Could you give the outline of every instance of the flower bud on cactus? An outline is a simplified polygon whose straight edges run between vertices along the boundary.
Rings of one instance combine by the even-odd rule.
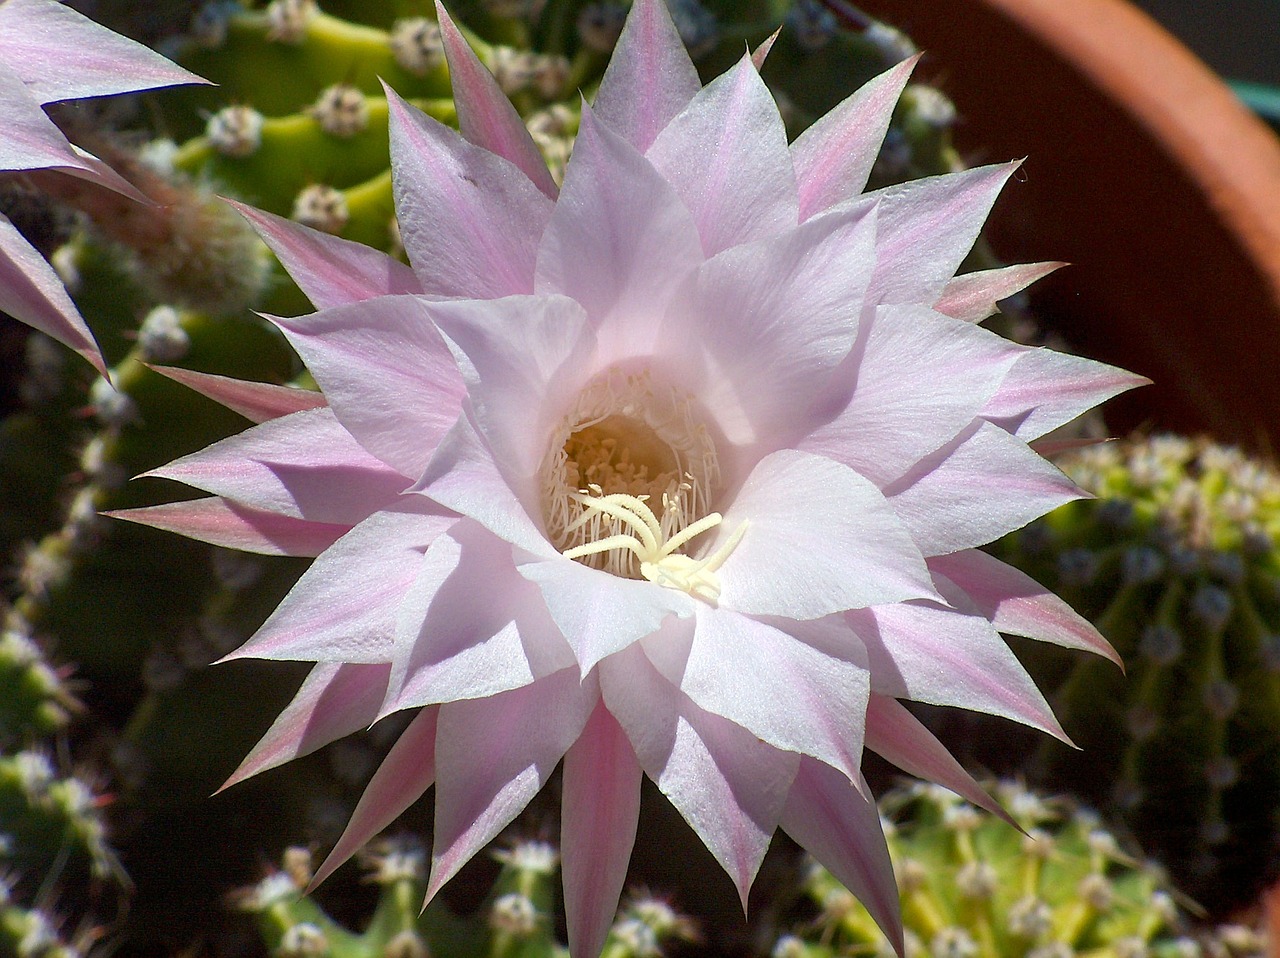
[[[1160,436],[1093,447],[1061,462],[1063,468],[1098,500],[1070,504],[1002,542],[998,553],[1059,593],[1096,624],[1124,658],[1128,675],[1037,649],[1029,652],[1028,666],[1047,679],[1058,715],[1083,752],[1048,746],[1042,754],[1036,778],[1052,787],[1066,787],[1118,812],[1146,848],[1166,864],[1182,888],[1215,913],[1250,900],[1275,869],[1280,848],[1280,551],[1280,476],[1271,466],[1209,441]]]

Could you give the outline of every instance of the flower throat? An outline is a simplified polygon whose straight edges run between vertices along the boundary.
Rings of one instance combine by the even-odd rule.
[[[720,592],[716,572],[741,537],[741,529],[713,556],[699,561],[678,551],[696,537],[720,524],[721,515],[709,511],[712,494],[719,490],[720,474],[715,447],[708,431],[695,415],[694,397],[655,387],[648,373],[626,374],[614,369],[587,386],[556,432],[542,469],[542,505],[549,538],[568,557],[623,578],[643,578],[714,602]]]

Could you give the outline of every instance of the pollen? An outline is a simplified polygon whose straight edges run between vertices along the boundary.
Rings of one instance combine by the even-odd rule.
[[[633,373],[611,370],[584,389],[556,432],[541,471],[544,519],[549,537],[566,557],[625,578],[645,579],[714,603],[720,594],[718,570],[740,541],[746,527],[741,527],[713,554],[698,557],[686,551],[696,538],[720,525],[723,517],[710,509],[713,497],[719,491],[720,471],[714,441],[698,414],[696,398],[656,384],[648,372]]]

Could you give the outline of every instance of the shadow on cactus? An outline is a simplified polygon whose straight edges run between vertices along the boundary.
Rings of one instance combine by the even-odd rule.
[[[1125,659],[1128,676],[1041,648],[1026,649],[1029,667],[1048,683],[1057,713],[1083,751],[1044,745],[1034,778],[1050,787],[1067,788],[1115,811],[1149,851],[1164,862],[1182,887],[1216,915],[1251,901],[1266,880],[1275,876],[1280,848],[1280,551],[1280,476],[1271,465],[1205,440],[1157,436],[1094,447],[1061,462],[1063,469],[1099,499],[1070,504],[1002,541],[995,551],[1059,593],[1096,624]]]

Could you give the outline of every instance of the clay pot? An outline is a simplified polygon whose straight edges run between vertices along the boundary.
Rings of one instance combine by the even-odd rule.
[[[906,30],[927,53],[920,72],[952,96],[962,117],[955,136],[964,156],[974,163],[1029,157],[997,207],[990,234],[997,252],[1009,262],[1059,258],[1075,264],[1038,285],[1033,300],[1038,312],[1080,352],[1146,374],[1157,383],[1109,405],[1109,422],[1116,431],[1143,425],[1189,432],[1208,430],[1220,439],[1259,448],[1280,448],[1280,143],[1193,54],[1125,0],[859,0],[860,8]]]

